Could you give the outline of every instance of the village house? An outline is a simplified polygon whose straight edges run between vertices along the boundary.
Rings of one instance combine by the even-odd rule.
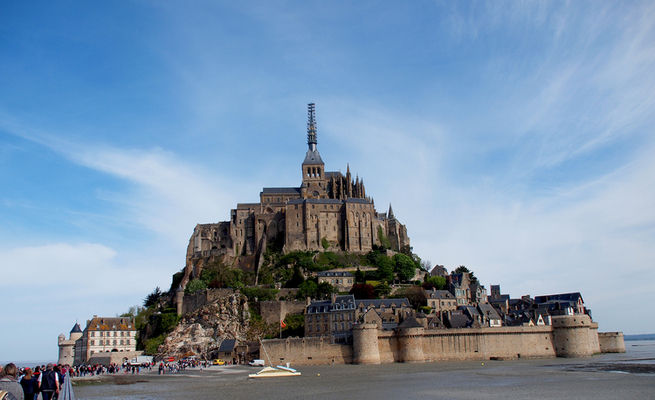
[[[347,292],[351,290],[354,283],[354,278],[353,274],[347,271],[338,271],[333,270],[329,271],[325,271],[317,273],[318,282],[319,284],[324,282],[328,283],[334,287],[340,292]]]
[[[349,340],[353,323],[355,320],[355,300],[353,295],[346,295],[338,296],[333,294],[330,300],[314,301],[310,303],[305,312],[305,336],[330,336],[337,342],[344,342]]]
[[[431,308],[433,313],[440,314],[445,311],[451,311],[457,309],[457,302],[455,298],[449,291],[445,290],[426,290],[427,306]]]

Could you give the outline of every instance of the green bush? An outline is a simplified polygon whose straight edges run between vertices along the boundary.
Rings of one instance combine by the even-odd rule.
[[[160,335],[152,338],[145,341],[145,347],[144,349],[146,354],[151,355],[153,355],[157,354],[158,348],[164,341],[166,337],[166,334],[162,334]]]
[[[296,336],[300,337],[304,336],[304,315],[300,314],[290,314],[285,317],[284,322],[286,324],[286,328],[282,328],[282,338],[287,337]]]
[[[410,257],[401,253],[393,255],[394,271],[398,276],[401,281],[408,281],[414,276],[417,266],[414,260]]]
[[[200,291],[207,289],[207,286],[205,282],[199,279],[192,279],[187,285],[185,289],[185,293],[188,294],[193,294]]]
[[[258,301],[266,301],[275,300],[277,294],[280,290],[270,288],[252,287],[248,287],[240,289],[241,293],[246,296],[250,300],[254,300],[256,297]]]

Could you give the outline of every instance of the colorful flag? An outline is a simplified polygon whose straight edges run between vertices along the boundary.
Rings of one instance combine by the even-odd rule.
[[[283,319],[280,323],[281,328],[285,328],[288,326],[284,323]]]

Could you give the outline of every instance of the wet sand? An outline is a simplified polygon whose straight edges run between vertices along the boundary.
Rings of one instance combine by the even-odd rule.
[[[608,354],[583,359],[549,359],[535,360],[448,362],[411,364],[310,366],[297,367],[304,374],[299,377],[248,379],[247,375],[259,369],[240,366],[212,367],[203,371],[192,369],[179,374],[163,375],[149,374],[101,377],[99,383],[74,387],[78,399],[223,399],[337,399],[423,399],[428,398],[451,399],[561,399],[565,398],[586,399],[655,399],[655,358],[634,359],[622,354]]]

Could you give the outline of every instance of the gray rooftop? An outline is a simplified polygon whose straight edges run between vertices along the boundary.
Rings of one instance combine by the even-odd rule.
[[[434,299],[455,299],[455,297],[447,290],[429,290],[431,291],[427,291],[429,298]]]
[[[366,299],[356,300],[357,307],[364,306],[364,308],[369,308],[367,307],[372,306],[375,308],[381,308],[383,305],[385,308],[389,308],[393,306],[398,307],[404,306],[406,307],[410,307],[409,301],[405,298],[397,298],[395,299]]]
[[[322,160],[318,151],[319,150],[308,150],[306,154],[306,156],[303,162],[303,165],[322,165],[324,164]]]
[[[347,271],[322,271],[324,272],[320,272],[316,275],[319,277],[353,277],[353,274]]]
[[[343,202],[342,200],[336,199],[292,199],[288,201],[288,204],[301,204],[305,202],[309,203],[310,204],[342,204]]]
[[[330,300],[316,301],[311,302],[307,309],[307,313],[311,314],[316,313],[322,313],[355,308],[355,300],[353,295],[344,295],[340,296],[336,296],[334,303]]]
[[[288,187],[266,187],[262,189],[262,193],[265,194],[300,194],[301,192],[300,188]]]
[[[232,352],[234,349],[236,343],[236,339],[224,339],[221,343],[218,351],[221,352]]]

